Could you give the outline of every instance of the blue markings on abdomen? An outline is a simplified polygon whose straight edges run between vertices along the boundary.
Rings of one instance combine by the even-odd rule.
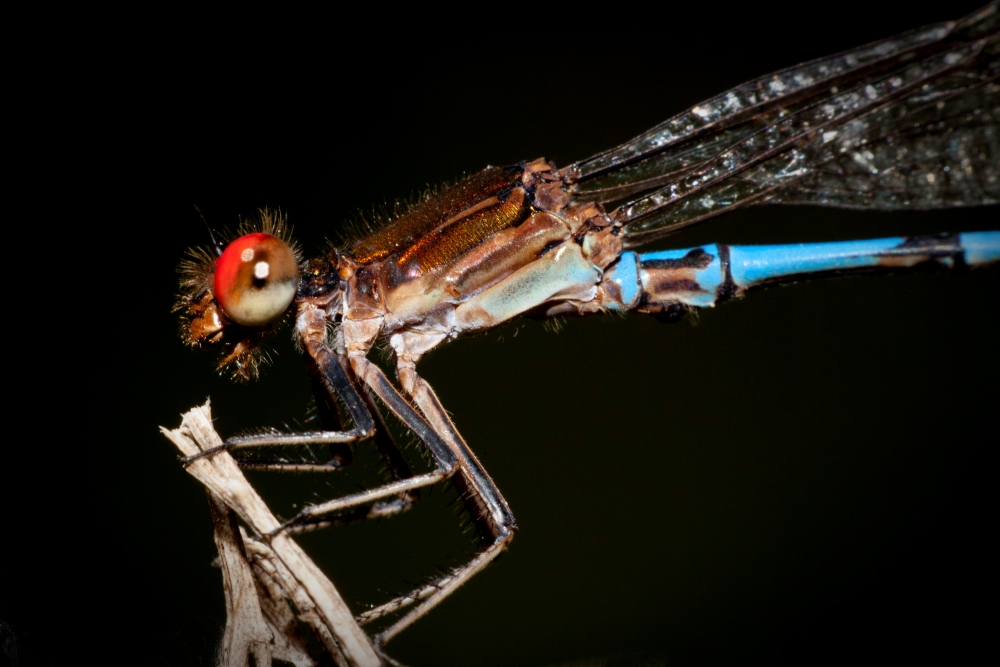
[[[605,272],[605,281],[612,283],[617,286],[619,293],[618,298],[609,300],[607,306],[613,309],[631,309],[638,303],[642,291],[639,281],[637,255],[633,252],[623,252],[616,263]]]
[[[904,238],[900,237],[823,243],[747,246],[708,245],[697,247],[638,254],[623,252],[621,262],[610,271],[617,288],[608,292],[621,292],[621,304],[613,303],[612,308],[631,308],[650,313],[675,312],[692,307],[712,307],[719,301],[740,295],[750,288],[783,280],[800,280],[826,273],[846,273],[876,269],[895,271],[936,265],[941,268],[975,267],[1000,261],[1000,230]],[[638,291],[632,291],[638,280]]]
[[[1000,231],[990,231],[986,232],[959,233],[960,242],[964,250],[964,260],[967,265],[974,266],[1000,261]]]
[[[878,266],[880,254],[897,247],[905,241],[901,237],[879,239],[839,242],[785,245],[735,246],[730,248],[730,270],[733,282],[740,288],[747,288],[759,283],[795,275],[829,271],[859,269]]]
[[[718,245],[713,244],[694,248],[640,254],[639,279],[648,301],[664,303],[677,303],[695,307],[712,307],[717,300],[718,290],[725,278]]]

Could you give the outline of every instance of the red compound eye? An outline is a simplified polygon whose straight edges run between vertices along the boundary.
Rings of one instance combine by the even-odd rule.
[[[288,245],[276,237],[261,232],[240,237],[228,245],[217,261],[214,280],[215,296],[224,313],[236,323],[247,326],[262,326],[273,321],[283,314],[296,295],[299,280],[298,267],[295,257]]]

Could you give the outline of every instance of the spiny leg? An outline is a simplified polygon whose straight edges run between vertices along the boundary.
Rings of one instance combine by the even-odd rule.
[[[423,337],[422,344],[397,346],[397,366],[400,382],[405,392],[412,397],[434,430],[446,444],[457,462],[456,475],[453,481],[473,518],[482,538],[490,544],[467,563],[434,582],[360,615],[357,620],[363,624],[417,602],[421,604],[376,636],[376,645],[383,645],[424,615],[484,568],[502,552],[513,537],[516,527],[513,515],[496,486],[457,431],[430,385],[415,373],[415,363],[420,355],[439,341],[429,337]],[[405,341],[408,337],[404,334],[396,341]],[[407,347],[418,348],[408,352]]]
[[[326,516],[340,513],[351,508],[371,503],[389,496],[409,492],[424,486],[428,486],[450,477],[455,472],[456,458],[439,436],[396,390],[378,367],[364,359],[358,360],[352,357],[351,362],[356,374],[428,449],[435,461],[437,467],[431,472],[396,480],[384,485],[305,508],[277,530],[295,530],[298,526],[314,523]],[[333,354],[323,345],[327,352]]]
[[[423,602],[398,621],[375,637],[376,647],[383,646],[413,623],[430,611],[442,601],[488,565],[502,552],[513,537],[514,527],[506,529],[485,549],[476,555],[472,560],[436,581],[361,614],[356,617],[357,622],[362,625],[398,611],[417,602]]]
[[[314,421],[325,431],[345,431],[345,425],[351,424],[351,419],[342,402],[333,397],[327,390],[327,385],[322,371],[311,354],[303,353],[302,358],[306,367],[314,403]],[[332,468],[339,469],[350,465],[354,459],[354,443],[349,443],[327,445],[330,457],[326,464]],[[379,432],[378,416],[369,402],[365,401],[376,422],[376,438]],[[341,364],[350,375],[348,367],[344,359],[340,358]],[[357,382],[352,382],[357,388]]]
[[[275,445],[306,445],[350,442],[375,435],[377,405],[369,407],[370,397],[361,395],[338,357],[326,344],[326,312],[307,303],[301,306],[297,327],[305,350],[315,363],[322,383],[333,400],[340,398],[354,423],[352,431],[342,431],[251,436],[232,439],[220,447],[200,453],[207,455],[226,449]],[[366,383],[398,415],[405,425],[421,439],[435,457],[438,467],[431,473],[396,480],[381,486],[306,508],[273,533],[321,521],[323,517],[375,502],[392,495],[399,495],[401,499],[387,503],[378,503],[367,509],[334,519],[335,523],[350,519],[393,514],[407,507],[406,498],[412,498],[413,490],[439,481],[451,475],[454,468],[454,458],[437,436],[397,392],[386,394],[378,386]],[[411,471],[386,430],[386,440],[380,451],[394,477]],[[273,464],[271,469],[295,470],[314,469],[313,464]]]
[[[347,431],[322,431],[299,433],[279,433],[231,437],[221,445],[182,459],[182,464],[187,465],[198,458],[210,456],[221,451],[232,451],[240,449],[273,446],[305,446],[321,444],[349,443],[371,437],[375,430],[375,422],[366,404],[332,351],[324,345],[318,348],[308,350],[321,373],[326,390],[332,396],[339,397],[344,403],[353,422],[353,427]],[[268,469],[322,470],[330,467],[313,464],[270,464]]]
[[[355,380],[350,380],[351,385],[364,403],[374,424],[371,437],[388,473],[389,483],[413,477],[413,471],[395,440],[369,390],[365,387],[354,388]],[[323,371],[310,354],[305,357],[315,396],[317,413],[325,432],[329,433],[342,431],[342,425],[349,418],[327,388],[331,384],[326,381]],[[331,460],[324,463],[295,463],[273,460],[237,460],[239,466],[246,469],[303,472],[329,472],[339,470],[354,461],[352,443],[331,444]],[[419,498],[419,492],[413,489],[401,492],[396,500],[379,504],[360,514],[358,518],[370,518],[386,516],[408,510]],[[325,527],[329,522],[320,522],[311,527],[301,526],[296,531]],[[328,353],[323,350],[319,350],[319,357]]]
[[[355,521],[389,517],[410,510],[420,498],[419,488],[410,488],[398,493],[395,498],[375,502],[367,507],[361,505],[332,517],[315,519],[309,522],[299,523],[286,528],[291,535],[347,524]],[[389,475],[383,482],[395,482],[413,477],[413,471],[398,445],[370,391],[365,387],[359,391],[375,422],[375,432],[372,439]],[[305,354],[316,396],[318,417],[326,430],[336,430],[345,420],[340,404],[330,399],[329,393],[325,391],[321,372],[311,356]],[[351,462],[353,452],[349,445],[341,445],[343,451],[335,452],[334,456],[340,455],[341,466]],[[330,465],[329,470],[340,469]]]
[[[376,432],[373,439],[387,471],[392,482],[413,477],[414,473],[412,468],[397,443],[382,414],[380,409],[370,391],[366,386],[361,392],[376,422]],[[413,488],[399,493],[395,499],[377,503],[370,508],[367,518],[385,517],[409,510],[420,498],[419,488]]]
[[[416,388],[413,398],[435,428],[442,428],[442,438],[455,448],[458,460],[457,473],[453,480],[481,536],[489,545],[471,560],[437,581],[383,606],[400,608],[413,600],[421,599],[421,604],[377,636],[375,645],[383,645],[431,610],[494,560],[507,546],[514,536],[516,525],[513,515],[499,490],[458,433],[430,386],[421,378],[415,376]]]

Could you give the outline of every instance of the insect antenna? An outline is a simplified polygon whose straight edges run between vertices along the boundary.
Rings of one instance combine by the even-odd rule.
[[[209,235],[212,246],[217,257],[221,257],[223,250],[223,246],[217,239],[210,225],[198,206],[196,203],[192,205],[205,225]]]

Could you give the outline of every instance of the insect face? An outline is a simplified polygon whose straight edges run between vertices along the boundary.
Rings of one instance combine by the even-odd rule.
[[[268,211],[262,211],[260,223],[242,226],[243,234],[231,242],[218,257],[203,249],[192,249],[190,259],[180,266],[182,293],[174,310],[181,311],[181,335],[185,342],[194,347],[222,345],[223,353],[218,365],[219,370],[230,369],[236,379],[248,379],[257,375],[260,364],[268,359],[260,347],[263,341],[272,336],[291,310],[300,286],[299,254],[287,234],[283,218]]]

